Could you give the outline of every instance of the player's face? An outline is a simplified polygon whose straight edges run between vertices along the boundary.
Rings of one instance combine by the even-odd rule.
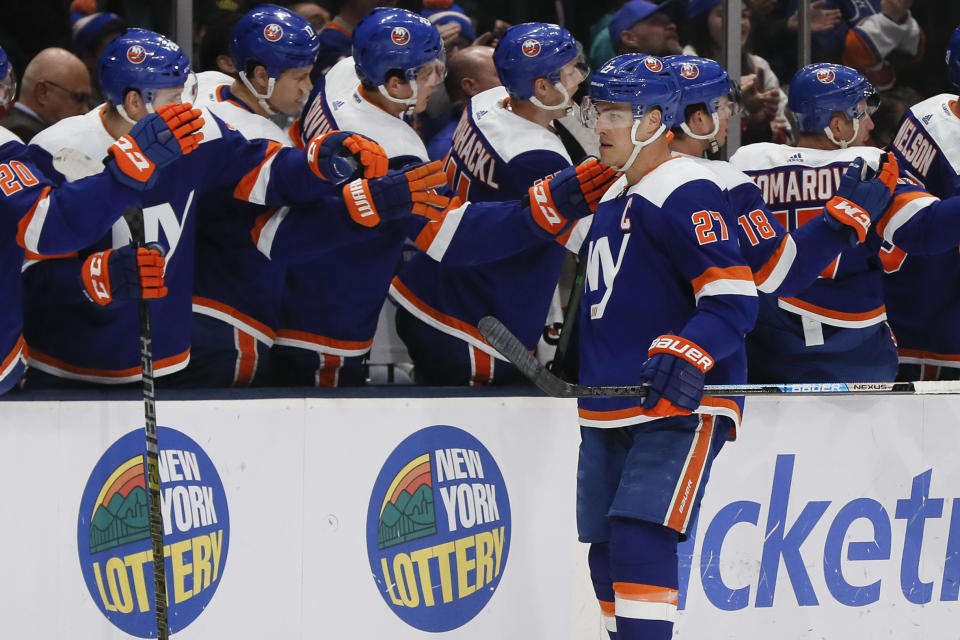
[[[182,102],[184,91],[184,85],[157,90],[153,103],[154,110],[156,109],[169,104],[178,104]]]
[[[309,76],[313,66],[285,69],[276,80],[273,92],[268,100],[271,107],[288,115],[298,115],[309,96],[313,86]]]
[[[621,103],[599,102],[595,104],[596,118],[595,131],[599,138],[600,159],[605,165],[618,167],[625,164],[633,150],[633,143],[631,139],[631,132],[634,121],[632,108],[629,104]]]
[[[856,133],[856,137],[850,142],[850,146],[861,146],[866,145],[875,126],[869,113],[868,103],[864,100],[858,104],[858,114],[859,126]],[[854,126],[853,121],[845,117],[839,117],[838,122],[840,135],[837,140],[850,140],[854,133]]]

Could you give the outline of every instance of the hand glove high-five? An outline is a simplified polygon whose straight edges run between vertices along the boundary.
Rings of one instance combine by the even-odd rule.
[[[83,262],[81,276],[85,293],[90,300],[99,305],[106,306],[118,300],[143,299],[154,299],[163,297],[168,293],[163,278],[165,260],[162,250],[156,245],[151,245],[147,248],[134,248],[131,244],[117,249],[113,249],[92,254]]]
[[[693,342],[675,335],[661,335],[654,340],[648,351],[648,360],[643,363],[640,370],[640,382],[648,388],[648,393],[641,404],[647,416],[664,417],[678,415],[688,415],[698,407],[702,399],[705,381],[705,374],[714,366],[714,360],[706,351]]]
[[[352,219],[363,226],[370,227],[378,226],[382,219],[389,221],[412,214],[427,217],[433,220],[438,219],[442,213],[450,204],[450,199],[437,194],[432,190],[445,184],[446,178],[442,170],[442,162],[437,161],[417,166],[405,172],[399,172],[373,179],[357,179],[345,185],[342,190],[343,196]]]
[[[201,111],[188,104],[170,104],[159,108],[155,114],[149,114],[136,123],[129,133],[119,138],[108,150],[107,168],[119,183],[138,190],[150,189],[156,181],[155,170],[166,166],[197,148],[204,135],[200,131],[204,123]]]
[[[570,221],[585,217],[595,212],[601,198],[617,177],[615,170],[600,163],[593,157],[577,165],[566,168],[554,175],[536,182],[528,191],[530,212],[535,222],[544,230],[554,236],[560,235],[568,230],[571,225]]]
[[[306,150],[308,163],[313,171],[319,178],[337,185],[358,178],[376,178],[385,175],[388,169],[389,159],[383,148],[376,142],[362,135],[347,131],[333,131],[315,136],[310,141]]]
[[[890,160],[890,154],[883,154],[879,173],[874,177],[869,177],[869,168],[861,157],[851,162],[843,176],[833,198],[826,203],[824,209],[824,219],[829,226],[838,230],[848,227],[855,235],[855,240],[852,244],[864,242],[871,225],[883,215],[892,201],[892,192],[896,185],[897,165],[895,159]]]

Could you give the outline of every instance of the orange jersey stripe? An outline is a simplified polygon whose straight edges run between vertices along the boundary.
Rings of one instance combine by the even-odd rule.
[[[372,345],[373,339],[362,341],[353,341],[339,340],[302,331],[284,329],[277,332],[277,337],[301,341],[310,343],[322,346],[346,350],[355,350],[368,349]]]
[[[768,279],[775,269],[786,247],[789,236],[784,236],[782,240],[775,251],[764,265],[753,276],[755,284],[759,287]]]
[[[37,207],[43,199],[47,197],[52,188],[48,186],[43,189],[31,208],[20,220],[17,227],[17,232],[16,241],[18,245],[26,249],[25,239],[26,231],[36,212]]]
[[[866,41],[852,28],[846,35],[845,43],[842,55],[842,64],[862,70],[875,65],[879,62],[874,51]]]
[[[704,286],[712,282],[720,280],[742,280],[754,282],[754,278],[753,274],[747,266],[735,266],[726,268],[714,267],[710,267],[704,271],[701,275],[691,281],[695,293],[700,291]]]
[[[315,376],[315,383],[317,387],[336,387],[338,382],[339,371],[343,363],[343,358],[339,356],[326,354],[320,354],[320,365]]]
[[[701,427],[695,435],[696,440],[691,454],[688,460],[685,472],[678,485],[679,489],[670,510],[666,526],[682,533],[685,528],[690,511],[694,505],[711,446],[714,427],[714,417],[710,415],[701,415]]]
[[[678,605],[678,590],[665,587],[642,584],[622,582],[614,582],[613,587],[614,591],[621,599],[625,599],[637,601],[662,603]]]
[[[823,316],[839,320],[850,321],[861,321],[873,319],[885,313],[885,305],[865,312],[853,313],[842,312],[817,306],[796,298],[781,298],[784,302],[804,310]]]
[[[611,617],[615,615],[615,603],[613,602],[598,600],[600,608],[604,616],[611,616]]]
[[[898,355],[901,357],[907,357],[921,359],[944,360],[942,361],[960,362],[960,355],[950,354],[942,354],[934,352],[920,350],[906,349],[898,349]]]
[[[477,328],[460,320],[447,315],[431,307],[417,297],[401,282],[397,276],[392,281],[392,286],[395,287],[400,295],[415,306],[418,310],[445,325],[463,332],[480,341],[485,343],[485,341]]]
[[[241,322],[262,333],[271,340],[275,340],[277,333],[266,325],[226,304],[207,298],[199,296],[193,296],[192,303],[197,306],[206,307],[220,312]]]
[[[80,367],[64,362],[35,350],[30,349],[30,359],[37,361],[59,370],[83,376],[111,378],[122,378],[141,375],[142,369],[140,365],[122,370],[114,370]],[[189,357],[191,351],[189,349],[181,353],[154,361],[154,371],[185,362]]]
[[[7,370],[8,367],[22,354],[25,359],[27,355],[26,346],[22,333],[15,344],[11,351],[0,364],[0,373]]]
[[[265,226],[276,212],[277,208],[274,207],[256,217],[254,226],[251,230],[251,237],[255,245],[259,244],[260,236]]]
[[[238,354],[236,364],[234,381],[233,386],[250,386],[253,380],[256,371],[257,359],[257,346],[256,339],[251,335],[234,327],[235,342]]]
[[[234,192],[234,197],[247,202],[260,176],[261,171],[268,160],[274,156],[283,147],[280,143],[270,140],[267,149],[261,162],[238,182]]]
[[[914,200],[921,198],[928,198],[932,195],[923,191],[913,191],[896,195],[885,213],[877,224],[876,229],[877,234],[882,238],[885,230],[887,226],[894,216],[905,206]]]

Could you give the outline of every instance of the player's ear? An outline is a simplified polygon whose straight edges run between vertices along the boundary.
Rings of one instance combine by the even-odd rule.
[[[225,54],[217,56],[216,61],[217,68],[224,73],[234,76],[236,75],[236,69],[231,56]]]
[[[849,120],[841,113],[838,112],[833,114],[830,120],[829,127],[835,138],[836,139],[846,138],[842,132],[842,126]]]
[[[130,90],[124,95],[123,104],[125,111],[133,117],[136,114],[145,111],[145,104],[139,91],[135,90]]]
[[[387,91],[391,96],[395,97],[399,97],[400,86],[404,84],[401,80],[399,76],[395,75],[390,75],[386,80],[384,84]]]
[[[534,80],[533,85],[534,94],[541,102],[546,96],[550,87],[552,86],[545,77],[539,77]]]

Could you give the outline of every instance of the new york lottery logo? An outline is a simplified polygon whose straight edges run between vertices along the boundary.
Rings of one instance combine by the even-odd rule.
[[[91,597],[98,608],[117,627],[130,635],[146,638],[156,635],[152,548],[149,530],[148,496],[144,472],[144,431],[141,427],[125,435],[109,447],[94,467],[81,498],[77,530],[78,553],[83,576]],[[229,515],[222,482],[211,460],[199,445],[183,433],[170,428],[158,427],[161,506],[170,633],[181,631],[198,617],[209,604],[219,585],[225,567],[229,542]]]
[[[378,589],[390,609],[409,625],[424,631],[443,632],[458,628],[473,619],[490,600],[505,570],[511,533],[510,505],[505,483],[496,462],[483,444],[467,432],[452,426],[440,425],[425,428],[411,435],[397,446],[382,467],[370,498],[367,520],[367,546],[370,565]]]

